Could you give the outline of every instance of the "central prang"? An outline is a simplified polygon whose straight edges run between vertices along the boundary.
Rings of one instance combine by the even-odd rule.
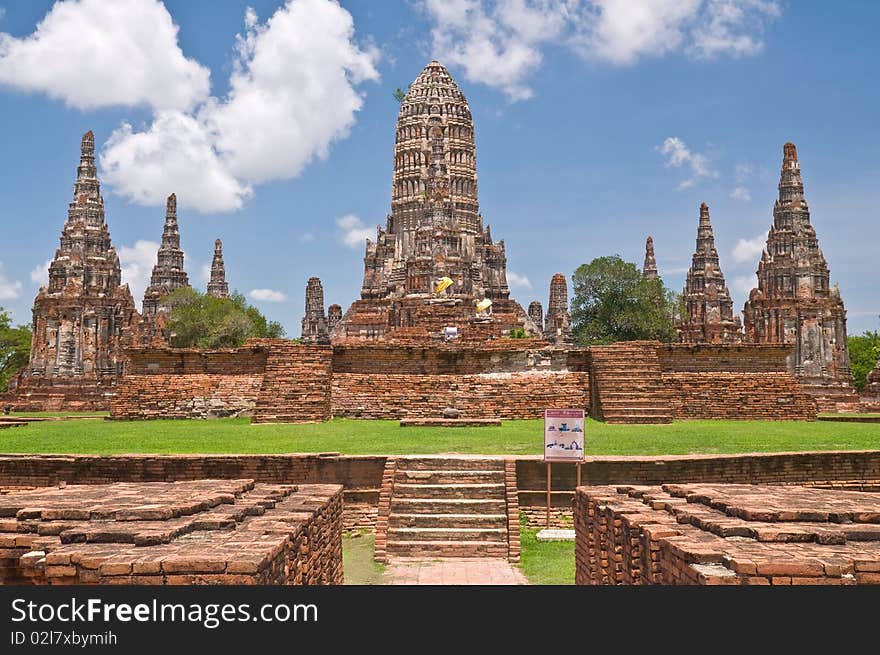
[[[520,306],[509,298],[504,241],[494,242],[479,212],[473,119],[466,98],[444,66],[432,60],[411,85],[400,107],[395,140],[391,211],[384,229],[378,226],[376,241],[367,240],[361,300],[356,301],[333,330],[334,340],[348,337],[369,339],[439,337],[445,328],[455,327],[462,337],[482,339],[501,336],[516,328],[524,328],[528,335],[539,336],[539,329]]]

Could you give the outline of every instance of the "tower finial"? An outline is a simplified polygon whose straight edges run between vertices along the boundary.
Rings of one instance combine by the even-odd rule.
[[[176,216],[177,206],[177,201],[175,193],[171,193],[167,198],[166,205],[166,217],[172,215],[172,214]]]
[[[791,142],[784,143],[784,161],[798,161],[797,149],[795,144]]]
[[[207,294],[219,298],[225,298],[229,296],[228,285],[225,275],[225,265],[223,257],[222,242],[219,238],[215,240],[215,249],[212,263],[210,280],[207,286]]]
[[[646,240],[646,250],[642,273],[645,279],[658,279],[659,277],[654,251],[654,244],[652,236],[648,236]]]

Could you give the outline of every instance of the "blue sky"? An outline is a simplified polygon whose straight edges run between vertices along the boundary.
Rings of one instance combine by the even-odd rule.
[[[384,222],[389,207],[396,103],[391,91],[407,85],[434,55],[447,64],[469,100],[475,121],[480,204],[495,239],[505,239],[513,295],[524,305],[535,298],[546,304],[550,276],[614,252],[641,265],[645,236],[653,234],[660,273],[671,288],[680,289],[693,251],[700,201],[709,203],[723,270],[738,309],[747,296],[772,214],[784,141],[797,143],[814,225],[847,307],[851,334],[880,327],[876,265],[880,170],[880,86],[876,85],[878,3],[752,0],[564,0],[346,1],[314,0],[223,2],[137,0],[44,2],[0,0],[0,109],[6,144],[0,187],[4,201],[0,247],[0,304],[25,323],[67,213],[82,132],[95,131],[108,225],[139,303],[161,233],[165,195],[176,192],[187,267],[192,283],[203,288],[215,237],[223,238],[229,284],[298,337],[307,277],[322,277],[326,302],[348,306],[360,293],[364,231]]]

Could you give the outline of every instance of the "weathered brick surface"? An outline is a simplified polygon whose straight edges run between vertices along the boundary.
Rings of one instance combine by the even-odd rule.
[[[768,345],[752,344],[730,345],[696,344],[661,344],[658,348],[658,355],[662,372],[713,372],[766,373],[787,371],[786,359],[791,352],[792,347],[787,345]]]
[[[88,486],[72,485],[7,493],[0,500],[0,541],[0,583],[73,584],[342,584],[342,488],[338,485],[269,485],[247,480],[204,480],[172,483],[120,483]]]
[[[574,517],[576,536],[576,583],[581,584],[772,584],[826,584],[845,585],[878,583],[866,573],[880,568],[880,494],[809,488],[797,486],[775,487],[756,485],[694,484],[667,486],[599,486],[579,487],[575,496]]]
[[[547,407],[557,406],[589,408],[589,375],[585,373],[559,372],[505,373],[489,373],[482,375],[447,375],[339,374],[333,375],[333,412],[337,416],[377,419],[397,419],[409,417],[437,417],[444,407],[451,406],[461,411],[463,417],[475,418],[488,417],[507,419],[540,418]]]
[[[817,416],[816,400],[802,389],[794,377],[787,373],[757,373],[688,372],[684,373],[663,373],[663,382],[670,393],[673,416],[678,419],[790,420],[815,420]]]
[[[318,422],[328,420],[331,416],[331,401],[330,386],[332,367],[332,350],[329,346],[305,345],[283,340],[272,340],[270,345],[263,382],[253,415],[252,422],[257,423],[288,422]]]

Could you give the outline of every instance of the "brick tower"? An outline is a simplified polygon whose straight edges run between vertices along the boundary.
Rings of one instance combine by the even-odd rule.
[[[466,98],[445,67],[432,60],[416,78],[400,106],[395,137],[391,208],[384,228],[378,227],[376,241],[367,239],[361,295],[334,329],[334,337],[381,338],[421,334],[425,338],[437,338],[446,327],[456,326],[461,334],[481,338],[500,336],[519,326],[536,335],[537,329],[517,303],[509,299],[504,241],[495,242],[479,213],[473,119]],[[492,301],[491,313],[476,313],[475,305],[484,298]],[[444,278],[453,280],[440,298],[434,292],[436,283]]]
[[[642,271],[644,279],[658,279],[659,277],[654,251],[654,244],[652,236],[648,236],[646,240],[646,252]]]
[[[184,269],[184,254],[180,247],[180,236],[178,224],[176,195],[172,193],[167,199],[166,208],[166,214],[161,244],[157,254],[157,262],[152,271],[151,282],[145,293],[143,301],[143,313],[145,317],[153,317],[165,310],[160,305],[160,299],[178,288],[189,287],[188,276]]]
[[[219,298],[226,298],[229,296],[228,285],[225,274],[225,267],[222,248],[222,241],[216,238],[214,252],[211,269],[210,280],[207,286],[207,294]]]
[[[308,279],[305,295],[305,315],[302,320],[302,332],[301,339],[302,343],[308,343],[329,344],[329,333],[328,324],[324,309],[324,296],[322,282],[318,277],[312,277]]]
[[[567,344],[572,343],[571,317],[569,312],[567,286],[563,273],[555,273],[552,278],[550,284],[548,307],[544,320],[544,328],[543,335],[546,340],[560,344]]]
[[[683,294],[687,312],[679,327],[681,340],[686,343],[734,344],[743,342],[741,317],[733,315],[733,303],[721,269],[708,207],[706,203],[701,203],[695,251],[692,260],[692,265],[688,271]]]
[[[112,244],[104,213],[104,205],[94,159],[94,135],[90,130],[82,137],[80,162],[67,218],[62,230],[59,247],[49,268],[48,286],[41,287],[33,303],[33,338],[29,363],[16,382],[16,394],[22,398],[31,398],[37,407],[41,401],[44,409],[102,409],[106,404],[105,394],[111,390],[123,369],[123,342],[129,331],[140,320],[128,285],[122,285],[119,258]]]
[[[529,317],[541,333],[543,334],[544,326],[544,322],[543,307],[539,301],[532,301],[528,307],[528,313]]]
[[[790,344],[793,349],[789,359],[789,369],[816,398],[820,411],[834,408],[836,402],[850,402],[855,399],[847,345],[846,314],[838,287],[829,283],[829,269],[812,225],[795,145],[787,142],[784,147],[778,197],[773,210],[773,221],[757,272],[758,287],[753,289],[744,308],[746,341],[751,343]]]

